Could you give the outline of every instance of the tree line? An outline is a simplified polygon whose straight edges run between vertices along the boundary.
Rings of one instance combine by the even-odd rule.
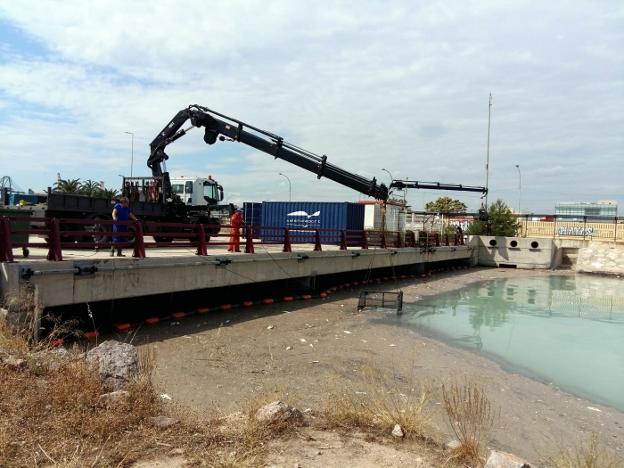
[[[102,183],[89,179],[82,181],[78,178],[74,179],[59,179],[54,185],[54,191],[59,192],[72,193],[76,193],[93,197],[107,198],[111,199],[119,196],[119,191],[115,189],[102,188]]]
[[[498,199],[487,208],[488,221],[484,221],[476,219],[472,221],[469,225],[466,233],[472,235],[483,235],[489,232],[489,235],[500,236],[516,236],[521,226],[511,209],[503,200]],[[433,201],[426,203],[425,208],[427,212],[444,214],[453,213],[465,213],[468,207],[459,200],[447,196],[443,196]]]

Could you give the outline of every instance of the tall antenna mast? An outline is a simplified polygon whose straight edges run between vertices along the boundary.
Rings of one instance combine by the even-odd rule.
[[[489,167],[490,147],[490,139],[491,119],[492,99],[492,95],[490,92],[489,97],[488,122],[487,142],[486,159],[486,167],[485,165],[486,173],[486,178],[485,185],[486,189],[489,189]],[[488,205],[488,196],[489,190],[485,193],[485,208],[487,211]]]

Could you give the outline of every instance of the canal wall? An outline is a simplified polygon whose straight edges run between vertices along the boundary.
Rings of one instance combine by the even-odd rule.
[[[33,292],[37,304],[42,308],[181,292],[293,279],[307,280],[318,276],[397,267],[409,267],[414,274],[423,274],[428,263],[451,261],[461,261],[468,262],[472,255],[473,248],[469,246],[440,246],[430,249],[412,248],[343,250],[316,252],[271,253],[248,255],[187,256],[133,259],[70,260],[55,262],[23,260],[15,263],[0,263],[0,291],[4,296],[17,295],[26,288]]]
[[[593,273],[615,275],[624,275],[624,246],[616,244],[610,244],[595,242],[578,249],[578,255],[576,265],[576,272]]]
[[[475,255],[472,262],[482,266],[505,267],[511,267],[525,269],[548,269],[555,268],[560,260],[560,253],[554,241],[548,238],[534,238],[491,236],[472,236],[468,242],[475,248]]]

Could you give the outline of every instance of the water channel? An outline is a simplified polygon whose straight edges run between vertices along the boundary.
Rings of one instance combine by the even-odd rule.
[[[624,279],[586,275],[503,279],[476,283],[456,291],[426,298],[404,306],[404,313],[399,319],[402,325],[414,326],[422,333],[485,354],[502,362],[506,368],[555,385],[573,394],[624,410]]]

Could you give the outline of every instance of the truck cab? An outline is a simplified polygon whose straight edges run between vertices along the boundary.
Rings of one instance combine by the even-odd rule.
[[[223,189],[221,185],[209,175],[207,178],[195,177],[178,176],[170,179],[172,190],[172,194],[179,197],[186,206],[201,206],[214,205],[223,200]]]

